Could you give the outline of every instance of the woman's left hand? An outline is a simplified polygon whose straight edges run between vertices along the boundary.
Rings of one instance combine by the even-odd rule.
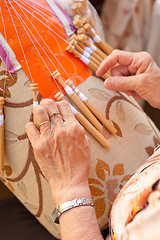
[[[71,195],[73,199],[77,197],[87,197],[83,195],[86,191],[89,198],[90,197],[90,193],[88,189],[88,178],[90,163],[90,156],[89,139],[86,137],[84,128],[79,124],[75,118],[69,105],[66,101],[58,102],[55,103],[52,99],[45,99],[37,106],[32,110],[36,118],[38,125],[40,125],[40,129],[37,128],[35,124],[31,122],[27,124],[26,131],[31,142],[34,152],[36,160],[39,165],[44,176],[48,181],[51,187],[52,191],[53,198],[57,206],[64,201],[71,200]],[[60,114],[54,115],[50,118],[53,112],[57,112]],[[75,196],[77,192],[80,196]],[[64,193],[66,198],[64,199]],[[67,198],[68,193],[68,200]]]

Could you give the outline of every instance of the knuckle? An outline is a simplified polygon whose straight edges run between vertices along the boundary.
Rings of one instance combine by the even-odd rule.
[[[116,86],[118,90],[124,89],[123,88],[123,78],[119,76],[117,76],[117,86]]]
[[[37,105],[37,106],[33,108],[33,113],[35,114],[39,114],[40,115],[45,113],[46,111],[44,107],[40,105]]]
[[[142,53],[145,59],[146,57],[148,60],[152,60],[152,59],[151,55],[147,52],[143,51]]]
[[[44,106],[50,106],[54,104],[55,104],[53,100],[51,99],[45,99],[41,101],[41,105]]]
[[[77,122],[76,121],[73,123],[72,124],[70,127],[69,131],[72,131],[72,133],[78,135],[78,136],[83,135],[85,135],[85,131],[83,127]]]
[[[112,52],[113,55],[118,55],[121,51],[122,50],[114,49]]]
[[[70,105],[69,104],[67,101],[63,100],[61,101],[60,101],[56,103],[57,105],[58,106],[66,108]]]

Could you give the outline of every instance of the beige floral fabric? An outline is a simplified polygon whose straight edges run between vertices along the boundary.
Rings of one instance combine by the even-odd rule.
[[[140,51],[144,50],[150,53],[156,62],[160,65],[160,48],[159,44],[160,22],[160,0],[132,0],[134,1],[128,0],[106,0],[103,6],[102,15],[101,17],[106,39],[109,44],[114,48],[123,49],[129,51]]]
[[[105,128],[102,133],[108,140],[111,146],[108,150],[103,148],[88,132],[87,134],[91,140],[91,166],[89,178],[89,184],[96,208],[96,213],[101,230],[105,228],[108,224],[111,206],[116,196],[122,187],[140,165],[152,154],[153,150],[160,142],[160,133],[153,123],[146,115],[136,102],[131,97],[127,97],[123,94],[118,92],[112,92],[104,88],[102,80],[92,76],[80,85],[78,87],[89,99],[113,124],[117,129],[117,135],[113,136]],[[4,183],[49,232],[59,239],[60,237],[59,227],[52,221],[52,212],[55,206],[50,191],[49,185],[43,176],[35,160],[32,148],[25,132],[25,126],[27,122],[32,121],[32,93],[29,87],[30,81],[22,69],[12,75],[8,73],[3,63],[0,61],[0,95],[5,97],[5,167],[4,172],[0,174],[0,178]]]

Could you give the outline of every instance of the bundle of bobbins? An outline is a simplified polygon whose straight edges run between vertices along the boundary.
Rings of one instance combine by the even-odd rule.
[[[103,115],[99,110],[95,108],[93,104],[88,100],[86,96],[82,93],[74,86],[72,81],[69,79],[65,81],[61,78],[60,74],[57,69],[53,74],[52,72],[52,77],[59,82],[64,89],[66,93],[66,94],[74,103],[83,114],[83,115],[79,112],[71,105],[70,105],[73,112],[75,116],[82,126],[102,145],[106,148],[108,148],[109,144],[105,138],[103,137],[102,132],[104,127],[112,134],[116,134],[117,131],[113,126]],[[63,96],[61,93],[61,98],[63,98]],[[57,99],[57,96],[54,97]]]
[[[105,58],[108,55],[113,51],[112,47],[104,41],[97,35],[95,30],[88,22],[87,18],[83,17],[82,18],[78,15],[76,15],[73,20],[73,23],[76,29],[77,29],[76,33],[71,36],[69,40],[69,44],[66,49],[68,52],[73,54],[77,57],[81,59],[95,74],[101,63]],[[106,79],[106,78],[110,77],[110,72],[108,71],[107,73],[102,76],[102,78]]]
[[[66,92],[69,97],[76,105],[81,111],[83,114],[76,110],[77,109],[70,104],[71,109],[73,112],[76,118],[83,127],[100,143],[103,147],[108,148],[109,144],[102,134],[102,131],[103,127],[104,127],[109,130],[111,134],[116,134],[117,131],[113,126],[99,111],[99,110],[94,107],[91,102],[87,99],[85,95],[78,90],[70,79],[63,81],[57,69],[53,74],[52,72],[52,77],[59,82]],[[37,97],[38,93],[38,85],[37,83],[35,84],[30,84],[30,88],[33,93],[33,108],[39,104],[38,101]],[[58,92],[55,96],[56,101],[66,100],[61,92]],[[35,125],[39,128],[38,124],[37,124],[35,116],[33,114],[33,118]]]

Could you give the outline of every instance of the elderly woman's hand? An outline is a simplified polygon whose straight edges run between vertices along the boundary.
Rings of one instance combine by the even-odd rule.
[[[77,197],[90,197],[90,194],[88,186],[88,177],[90,164],[90,160],[89,139],[85,136],[85,131],[81,125],[77,121],[74,116],[68,103],[64,101],[55,103],[52,99],[45,99],[39,104],[41,105],[35,107],[33,111],[37,121],[38,125],[41,125],[39,130],[34,123],[29,123],[26,127],[26,131],[33,147],[34,152],[36,160],[38,163],[44,176],[48,181],[51,187],[53,198],[57,206],[58,205],[66,201],[71,200]],[[51,117],[48,117],[54,112],[60,113]],[[86,196],[84,196],[86,191]]]
[[[111,71],[112,77],[108,78],[104,83],[105,87],[111,90],[116,91],[125,91],[128,95],[132,95],[138,100],[142,98],[149,102],[152,106],[156,108],[160,108],[160,69],[153,60],[149,54],[145,52],[135,53],[126,52],[118,50],[114,50],[101,64],[97,72],[97,76],[101,76],[110,69]]]

